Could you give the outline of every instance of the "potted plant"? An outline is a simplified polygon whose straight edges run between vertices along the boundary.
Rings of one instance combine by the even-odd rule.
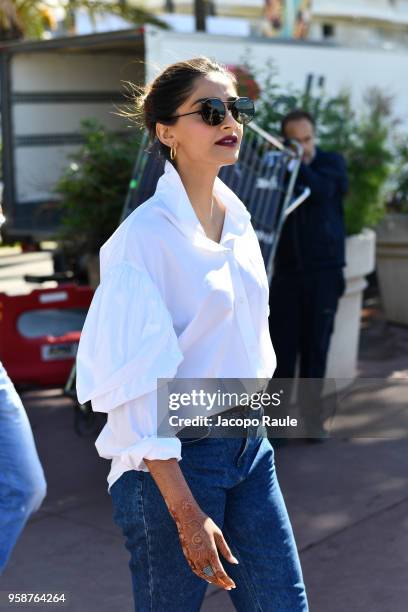
[[[408,326],[408,135],[398,137],[395,144],[395,151],[393,171],[391,177],[387,202],[387,213],[376,228],[377,236],[377,271],[379,284],[385,316],[391,322]]]
[[[390,146],[390,137],[393,127],[391,99],[373,88],[367,92],[363,111],[358,115],[350,116],[347,139],[342,150],[347,161],[350,187],[345,201],[346,241],[346,266],[345,270],[346,290],[339,303],[328,358],[326,378],[337,378],[337,388],[345,387],[356,375],[359,343],[361,309],[363,292],[367,285],[366,276],[375,270],[376,233],[374,229],[385,213],[385,191],[387,180],[390,174],[392,156]]]
[[[61,229],[57,236],[65,253],[81,257],[88,271],[89,285],[96,287],[99,283],[99,249],[115,230],[118,226],[140,140],[139,133],[133,131],[128,138],[108,131],[96,120],[88,119],[82,122],[81,131],[84,141],[79,150],[70,156],[70,164],[60,178],[56,186],[56,191],[61,198],[59,204],[61,211]]]

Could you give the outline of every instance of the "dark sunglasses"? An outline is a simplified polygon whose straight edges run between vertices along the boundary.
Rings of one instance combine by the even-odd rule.
[[[246,125],[254,118],[255,112],[254,101],[247,97],[240,97],[234,100],[224,101],[218,98],[207,98],[200,100],[201,106],[200,110],[173,116],[170,118],[176,118],[194,114],[200,114],[204,122],[211,126],[216,126],[221,124],[224,120],[226,116],[226,109],[230,110],[233,117],[237,122]]]

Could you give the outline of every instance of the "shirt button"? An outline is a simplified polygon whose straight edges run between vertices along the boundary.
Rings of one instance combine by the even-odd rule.
[[[238,301],[240,304],[243,304],[245,300],[243,296],[239,296]]]

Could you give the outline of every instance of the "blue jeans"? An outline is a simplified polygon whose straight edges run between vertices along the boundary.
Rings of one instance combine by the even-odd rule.
[[[14,546],[30,515],[39,509],[46,494],[47,486],[42,467],[37,452],[30,424],[22,402],[4,368],[0,361],[0,576],[4,569]]]
[[[248,428],[246,437],[234,438],[206,437],[198,440],[182,439],[182,458],[179,464],[194,497],[202,510],[212,518],[222,531],[227,543],[239,561],[239,565],[231,564],[220,555],[220,559],[227,573],[235,582],[236,588],[228,592],[238,612],[308,612],[308,605],[299,558],[290,522],[276,475],[273,449],[266,436],[265,428],[255,426]],[[110,489],[114,511],[113,520],[122,529],[130,556],[129,564],[136,612],[194,612],[200,610],[208,583],[194,574],[183,554],[176,527],[157,485],[149,472],[131,470],[124,473]]]

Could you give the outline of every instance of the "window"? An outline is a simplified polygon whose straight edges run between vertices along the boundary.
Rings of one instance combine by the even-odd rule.
[[[327,39],[330,38],[334,38],[335,34],[335,26],[332,24],[326,23],[322,25],[322,34],[323,38]]]
[[[48,336],[60,337],[69,332],[81,331],[86,317],[87,309],[73,308],[71,309],[51,309],[31,310],[26,312],[19,317],[17,324],[17,328],[21,336],[28,338],[34,338]]]

